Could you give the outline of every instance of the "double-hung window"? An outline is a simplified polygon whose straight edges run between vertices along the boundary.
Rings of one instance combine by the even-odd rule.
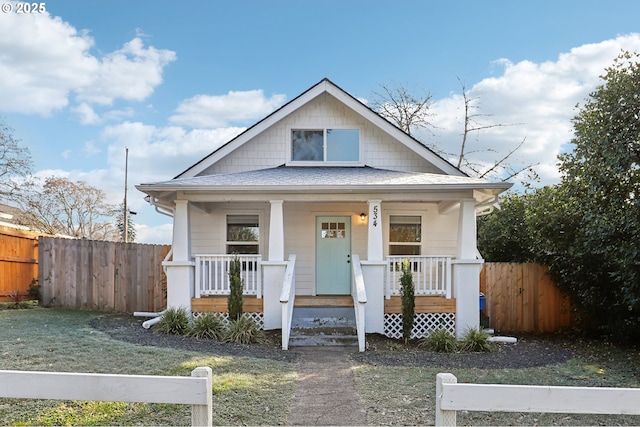
[[[341,162],[356,163],[360,161],[360,133],[359,129],[291,129],[291,162]]]
[[[391,215],[389,223],[389,255],[404,255],[408,256],[421,254],[421,235],[422,231],[421,224],[421,216],[397,215]]]
[[[227,215],[226,245],[228,254],[259,254],[259,215]]]

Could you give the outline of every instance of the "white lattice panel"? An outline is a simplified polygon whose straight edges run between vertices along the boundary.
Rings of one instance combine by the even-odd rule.
[[[411,338],[422,338],[427,336],[432,331],[443,328],[455,335],[455,313],[416,313],[415,315]],[[384,319],[384,335],[388,337],[398,339],[402,338],[402,314],[385,314]]]
[[[259,330],[264,330],[264,317],[263,313],[259,312],[252,312],[250,313],[243,313],[243,316],[251,318],[256,324]],[[221,317],[224,322],[228,324],[228,313],[216,313]],[[202,313],[194,312],[193,315],[195,317],[199,316]]]

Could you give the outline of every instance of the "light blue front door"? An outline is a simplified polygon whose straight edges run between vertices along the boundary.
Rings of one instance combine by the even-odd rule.
[[[347,216],[317,216],[316,221],[316,294],[321,295],[347,295],[351,293],[351,218]]]

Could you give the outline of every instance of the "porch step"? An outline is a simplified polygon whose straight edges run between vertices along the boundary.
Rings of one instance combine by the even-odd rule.
[[[355,320],[355,314],[353,308],[333,307],[296,307],[293,312],[292,327],[289,345],[294,347],[297,346],[358,346],[357,332]]]

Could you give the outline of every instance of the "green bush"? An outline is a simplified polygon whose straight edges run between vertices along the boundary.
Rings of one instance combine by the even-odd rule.
[[[421,339],[418,343],[418,347],[437,352],[448,353],[454,353],[457,349],[457,342],[455,336],[444,328],[441,328],[429,333],[428,337]]]
[[[257,343],[264,343],[266,340],[264,333],[258,328],[256,324],[250,317],[243,316],[235,320],[230,320],[228,331],[223,341],[230,343],[244,344]]]
[[[190,315],[184,307],[172,308],[167,309],[158,323],[157,328],[159,332],[167,334],[183,335],[187,333],[189,329],[189,325]]]
[[[488,333],[481,329],[475,328],[468,328],[463,335],[460,344],[460,348],[462,351],[477,352],[487,352],[492,350],[491,343],[488,341],[489,335]]]
[[[400,280],[401,286],[401,293],[402,305],[401,309],[402,313],[402,323],[403,337],[405,345],[409,342],[414,323],[415,313],[415,292],[411,267],[409,259],[405,259],[402,263],[402,275]]]
[[[193,320],[188,332],[189,336],[200,339],[208,339],[221,340],[225,337],[227,328],[225,322],[218,314],[212,313],[203,313],[198,316],[193,318]]]
[[[243,292],[243,281],[241,277],[241,263],[236,255],[230,263],[229,269],[230,289],[230,294],[228,298],[228,311],[230,320],[237,320],[243,315],[243,302],[242,298]]]

